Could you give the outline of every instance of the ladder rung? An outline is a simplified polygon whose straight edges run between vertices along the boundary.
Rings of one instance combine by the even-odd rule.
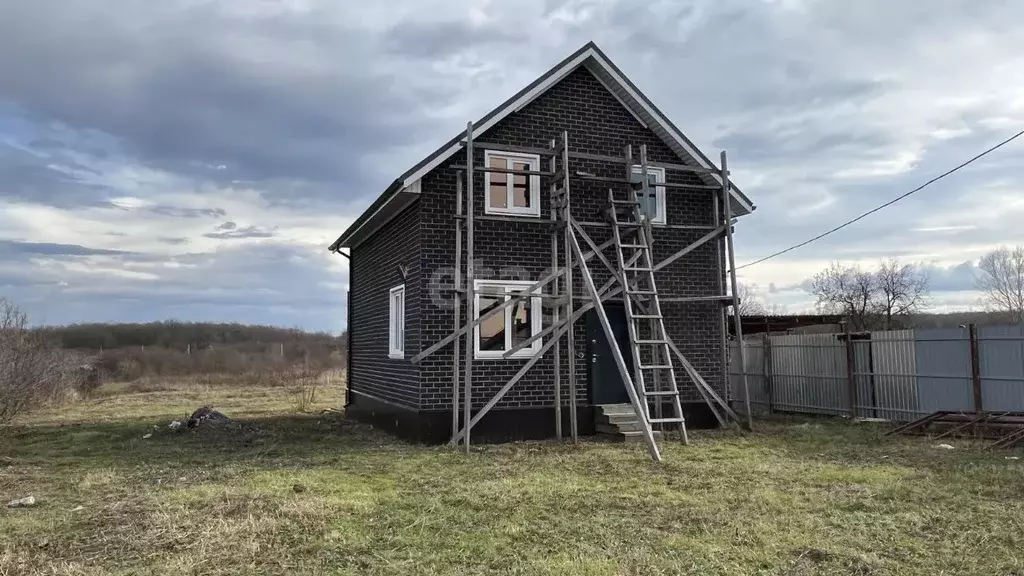
[[[642,369],[670,369],[673,367],[670,365],[659,364],[651,365],[645,365],[641,364],[640,367]]]
[[[613,205],[614,204],[623,205],[639,205],[640,203],[639,201],[627,200],[612,200]]]
[[[625,267],[622,269],[626,271],[641,272],[649,272],[653,271],[653,269],[648,267]]]
[[[663,345],[668,343],[667,340],[657,339],[651,339],[647,340],[639,339],[635,341],[639,345]]]
[[[646,396],[675,396],[679,395],[679,391],[645,391],[642,393]]]
[[[659,314],[634,314],[633,317],[635,319],[660,319],[664,317]]]
[[[671,423],[681,423],[685,422],[685,419],[680,417],[671,417],[669,418],[653,418],[648,420],[648,424]]]
[[[641,249],[648,249],[648,246],[644,244],[622,244],[620,245],[622,248]]]
[[[651,290],[627,290],[627,294],[636,295],[654,295],[659,294],[655,291]]]

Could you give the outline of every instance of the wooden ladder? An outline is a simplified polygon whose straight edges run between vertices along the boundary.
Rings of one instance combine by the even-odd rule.
[[[624,299],[626,317],[634,367],[634,380],[645,417],[649,425],[677,424],[681,441],[686,444],[688,439],[679,391],[654,274],[650,223],[641,208],[641,204],[634,186],[628,186],[628,200],[616,199],[613,191],[609,189],[609,216],[612,226]],[[664,398],[669,398],[673,414],[662,415]],[[654,401],[656,415],[651,418],[649,401]],[[646,181],[639,185],[645,192],[644,199],[648,199]],[[621,220],[619,210],[625,211]]]

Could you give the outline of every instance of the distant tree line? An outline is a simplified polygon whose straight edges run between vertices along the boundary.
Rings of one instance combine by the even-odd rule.
[[[307,332],[300,329],[230,323],[197,323],[166,321],[161,322],[122,324],[104,324],[96,323],[40,328],[38,333],[56,347],[88,354],[104,380],[132,381],[147,377],[228,374],[251,379],[279,381],[296,371],[319,372],[344,368],[346,358],[346,335],[336,336],[321,332]]]
[[[339,349],[344,346],[346,339],[344,334],[340,337],[321,332],[308,332],[295,328],[286,328],[262,325],[247,325],[235,323],[214,323],[163,321],[164,322],[107,324],[103,323],[86,323],[55,327],[45,327],[40,330],[50,339],[65,349],[96,350],[135,347],[159,347],[176,349],[184,351],[190,348],[197,350],[206,349],[216,345],[271,344],[290,346],[316,344]]]

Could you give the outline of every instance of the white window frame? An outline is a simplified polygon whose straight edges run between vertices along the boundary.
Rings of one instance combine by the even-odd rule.
[[[541,184],[539,175],[528,175],[528,191],[530,195],[530,207],[514,207],[513,202],[513,187],[510,182],[514,174],[507,174],[506,195],[506,208],[492,207],[490,203],[490,192],[492,172],[485,172],[484,177],[484,214],[508,215],[521,216],[540,217],[540,194]],[[528,162],[531,170],[540,172],[540,155],[484,150],[484,165],[490,168],[490,158],[497,157],[513,161]]]
[[[512,320],[514,304],[505,307],[503,311],[505,330],[505,346],[503,350],[480,350],[480,325],[476,325],[475,332],[474,345],[475,359],[503,359],[505,353],[512,348]],[[500,287],[504,289],[506,302],[510,297],[509,293],[521,290],[532,285],[532,281],[482,280],[474,280],[475,294],[475,316],[474,320],[480,317],[480,289]],[[531,297],[530,304],[531,335],[537,335],[542,330],[542,310],[541,297]],[[508,359],[529,358],[534,356],[541,350],[543,338],[538,338],[528,346],[510,355]],[[540,295],[539,288],[532,292]]]
[[[404,359],[405,355],[405,285],[401,284],[390,289],[389,294],[389,323],[388,327],[389,345],[389,357],[393,359]],[[397,317],[400,322],[395,322]],[[399,329],[396,334],[396,327]]]
[[[651,224],[658,224],[662,225],[666,224],[666,198],[664,186],[655,186],[656,203],[657,207],[658,217],[651,219]],[[655,181],[658,183],[665,183],[665,168],[649,166],[647,168],[648,173],[655,175]],[[642,165],[632,165],[632,174],[642,175],[643,169]]]

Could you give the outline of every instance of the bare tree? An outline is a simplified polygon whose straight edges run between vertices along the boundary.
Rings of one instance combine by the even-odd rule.
[[[740,316],[757,316],[766,314],[765,308],[758,299],[759,288],[757,284],[738,283],[737,288],[737,294],[740,300],[739,309]]]
[[[1024,323],[1024,246],[1018,245],[1013,248],[1001,247],[988,253],[981,258],[978,265],[979,274],[976,278],[976,288],[983,293],[986,303],[991,310],[1009,314],[1015,322]]]
[[[878,293],[878,284],[875,275],[855,265],[843,265],[834,261],[828,268],[815,275],[811,282],[810,292],[817,298],[816,305],[818,309],[828,313],[845,315],[849,318],[853,328],[861,330],[866,328],[873,303]]]
[[[899,319],[921,311],[926,304],[929,292],[928,276],[921,266],[901,263],[896,257],[882,261],[876,270],[865,270],[856,265],[845,265],[835,262],[812,279],[810,292],[817,297],[816,307],[825,313],[840,314],[848,317],[852,328],[859,330],[874,328],[892,329],[897,327]]]
[[[898,319],[918,312],[925,306],[929,293],[929,277],[921,266],[900,263],[897,258],[890,258],[881,262],[878,270],[874,272],[877,294],[876,311],[883,320],[885,329],[894,329]]]

